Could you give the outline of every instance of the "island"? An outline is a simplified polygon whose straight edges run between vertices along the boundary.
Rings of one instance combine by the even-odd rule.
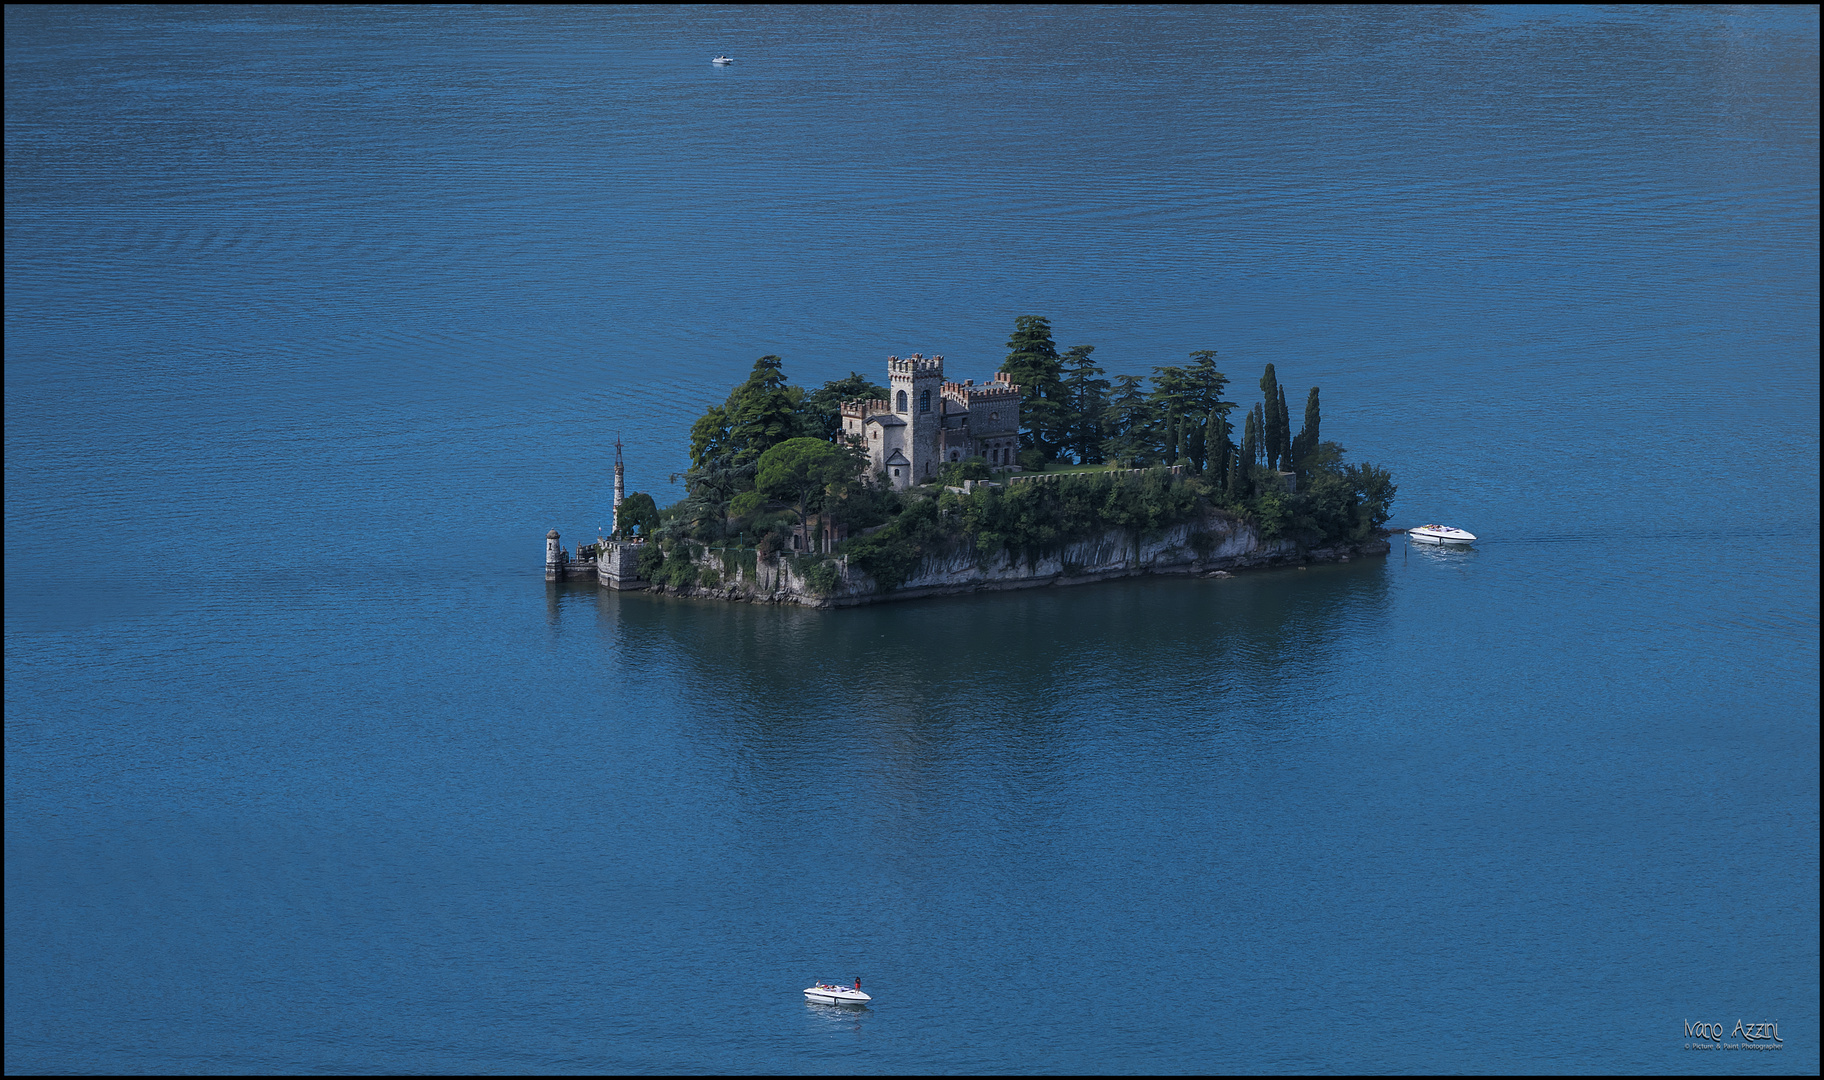
[[[726,600],[839,607],[952,593],[1086,583],[1145,574],[1224,575],[1238,569],[1335,561],[1388,553],[1386,524],[1396,489],[1387,470],[1345,460],[1346,448],[1321,438],[1319,388],[1311,388],[1295,435],[1284,388],[1270,362],[1258,382],[1261,397],[1243,412],[1239,440],[1232,417],[1241,404],[1225,397],[1230,385],[1212,349],[1191,352],[1186,363],[1106,379],[1088,344],[1058,351],[1047,318],[1020,316],[1000,369],[984,382],[948,379],[942,356],[888,357],[885,387],[855,372],[810,391],[787,382],[779,356],[763,356],[723,403],[710,408],[692,425],[685,498],[662,509],[648,493],[624,492],[624,467],[617,441],[612,528],[571,555],[555,528],[547,534],[546,579]]]

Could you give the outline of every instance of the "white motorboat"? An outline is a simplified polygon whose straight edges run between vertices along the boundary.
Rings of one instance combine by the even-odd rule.
[[[871,997],[861,991],[858,979],[853,988],[819,982],[814,986],[803,991],[807,1000],[825,1004],[860,1006],[866,1005],[871,1001]]]
[[[728,65],[733,63],[732,58],[727,56],[717,56],[712,61],[713,64],[718,65]]]
[[[1463,530],[1436,524],[1429,524],[1408,530],[1409,537],[1416,541],[1429,543],[1466,545],[1472,543],[1477,539],[1475,535]]]

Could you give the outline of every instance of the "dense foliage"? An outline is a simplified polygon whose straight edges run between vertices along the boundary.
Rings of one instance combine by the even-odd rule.
[[[747,380],[730,394],[726,401],[707,410],[691,427],[690,468],[684,475],[687,497],[665,511],[661,528],[707,542],[740,537],[745,532],[778,533],[779,520],[760,521],[777,498],[760,491],[759,474],[763,457],[776,446],[797,440],[815,440],[842,449],[840,407],[844,400],[885,398],[888,390],[853,372],[812,392],[786,382],[781,358],[772,354],[756,360]],[[800,517],[823,511],[824,494],[810,491],[804,499],[790,498]],[[833,498],[845,510],[854,510],[859,504],[840,490]]]
[[[837,551],[887,589],[901,586],[923,558],[967,552],[983,560],[1004,552],[1030,561],[1077,541],[1118,531],[1136,538],[1225,515],[1250,521],[1265,539],[1291,539],[1307,547],[1363,539],[1385,524],[1397,489],[1386,471],[1366,463],[1346,464],[1344,447],[1320,439],[1319,389],[1309,389],[1301,425],[1294,435],[1285,389],[1271,363],[1259,379],[1260,400],[1247,407],[1224,396],[1231,382],[1211,349],[1192,352],[1184,364],[1155,366],[1151,376],[1105,375],[1087,344],[1059,352],[1046,318],[1020,316],[1002,369],[1022,388],[1020,465],[1028,471],[1085,470],[1006,486],[979,485],[967,493],[947,489],[996,475],[983,458],[943,463],[937,482],[899,493],[866,474],[866,450],[842,435],[840,407],[845,400],[887,398],[888,390],[854,373],[809,392],[786,381],[779,356],[760,357],[746,381],[692,425],[686,498],[661,513],[642,495],[623,502],[623,530],[636,523],[654,542],[641,554],[640,573],[663,585],[714,584],[737,569],[699,571],[696,560],[705,544],[764,558],[793,551],[790,536],[816,516],[850,536]],[[840,577],[826,555],[799,554],[794,570],[818,592],[835,588]],[[1239,443],[1231,412],[1243,408]],[[1193,529],[1193,547],[1213,539]]]
[[[1031,562],[1064,546],[1119,530],[1137,539],[1220,515],[1251,521],[1265,539],[1290,538],[1308,547],[1334,542],[1365,540],[1386,521],[1396,489],[1385,469],[1341,463],[1343,447],[1325,442],[1315,449],[1311,487],[1295,493],[1262,484],[1263,491],[1242,500],[1231,500],[1213,473],[1174,474],[1159,466],[1141,473],[1088,472],[1062,475],[1054,479],[915,498],[884,528],[848,542],[840,550],[885,589],[899,588],[924,558],[969,550],[980,561],[1004,552]],[[1194,548],[1214,539],[1195,530],[1189,539]]]

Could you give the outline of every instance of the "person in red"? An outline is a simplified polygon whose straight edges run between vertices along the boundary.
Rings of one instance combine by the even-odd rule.
[[[859,978],[856,978],[854,982],[854,990],[859,992],[861,988]]]

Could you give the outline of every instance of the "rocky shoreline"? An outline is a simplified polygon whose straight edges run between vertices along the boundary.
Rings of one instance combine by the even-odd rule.
[[[1084,584],[1148,575],[1225,576],[1237,570],[1343,562],[1356,558],[1386,555],[1391,548],[1385,530],[1359,542],[1304,548],[1292,540],[1262,541],[1252,524],[1214,511],[1202,520],[1166,529],[1149,539],[1116,529],[1030,560],[1002,551],[986,559],[966,544],[947,554],[925,558],[899,588],[884,590],[866,573],[837,557],[838,580],[835,589],[820,591],[810,585],[791,556],[754,560],[745,566],[740,554],[704,548],[696,557],[700,578],[715,584],[651,586],[653,591],[668,595],[752,603],[789,603],[818,608],[834,608],[969,593]]]

